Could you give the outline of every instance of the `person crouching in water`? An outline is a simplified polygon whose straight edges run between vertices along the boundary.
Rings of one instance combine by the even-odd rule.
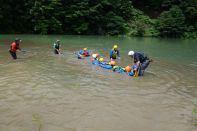
[[[21,43],[21,39],[17,38],[16,38],[14,42],[13,41],[10,47],[9,51],[13,59],[17,59],[16,51],[19,50],[21,51],[21,47],[20,49],[19,44]]]
[[[54,54],[61,54],[60,49],[60,40],[56,40],[56,41],[53,45],[54,50]]]
[[[143,76],[146,68],[149,66],[150,62],[152,62],[152,59],[150,59],[142,53],[131,51],[128,52],[129,57],[130,55],[132,59],[133,58],[134,61],[133,61],[136,65],[136,70],[139,70],[139,76]]]
[[[110,49],[110,59],[113,60],[114,60],[118,57],[119,60],[120,58],[120,53],[118,49],[118,46],[116,45],[114,45],[112,49],[111,51]]]

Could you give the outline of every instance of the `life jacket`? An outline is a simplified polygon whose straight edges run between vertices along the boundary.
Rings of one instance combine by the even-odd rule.
[[[14,42],[11,44],[10,51],[15,52],[16,52],[17,48],[18,50],[18,44],[17,46],[16,42]]]
[[[89,56],[89,54],[87,50],[84,50],[83,55],[85,56]]]
[[[117,53],[113,53],[112,55],[112,59],[116,59],[116,57]],[[113,52],[115,52],[114,50]]]
[[[55,42],[53,47],[56,49],[59,49],[59,45],[56,43]]]
[[[115,59],[116,59],[117,56],[119,56],[119,51],[117,50],[112,49],[110,52],[110,58]]]

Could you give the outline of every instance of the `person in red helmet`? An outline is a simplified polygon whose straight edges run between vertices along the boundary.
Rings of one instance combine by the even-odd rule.
[[[9,51],[13,59],[17,59],[16,51],[19,50],[21,51],[21,49],[19,45],[21,43],[21,39],[17,38],[16,38],[14,42],[13,41],[10,47]]]

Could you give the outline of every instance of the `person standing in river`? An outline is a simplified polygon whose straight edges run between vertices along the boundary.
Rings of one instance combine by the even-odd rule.
[[[143,53],[135,52],[131,50],[131,51],[128,52],[128,55],[132,57],[130,58],[132,58],[134,63],[136,63],[137,67],[136,70],[138,70],[139,74],[139,76],[143,76],[146,68],[149,66],[150,62],[153,62],[151,61],[153,60],[148,57]]]
[[[119,60],[120,58],[120,53],[118,49],[118,46],[116,45],[115,44],[111,50],[110,49],[110,53],[109,56],[110,54],[110,59],[113,60],[114,60],[118,57]]]
[[[60,40],[56,40],[56,43],[55,41],[53,45],[54,51],[54,53],[57,54],[61,54],[60,49]]]
[[[19,50],[21,51],[21,47],[20,49],[19,44],[21,43],[21,39],[17,38],[16,38],[14,42],[13,41],[10,47],[9,51],[13,59],[17,59],[16,51]]]

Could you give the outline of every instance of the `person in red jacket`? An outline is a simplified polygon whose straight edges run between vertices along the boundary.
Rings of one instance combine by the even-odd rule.
[[[21,41],[22,40],[18,38],[17,37],[13,43],[12,41],[12,43],[9,50],[10,53],[13,58],[13,59],[17,59],[16,51],[19,50],[21,50],[19,46],[19,45]]]
[[[86,57],[90,56],[89,52],[88,51],[86,47],[85,49],[84,47],[83,52],[84,50],[83,55]]]

